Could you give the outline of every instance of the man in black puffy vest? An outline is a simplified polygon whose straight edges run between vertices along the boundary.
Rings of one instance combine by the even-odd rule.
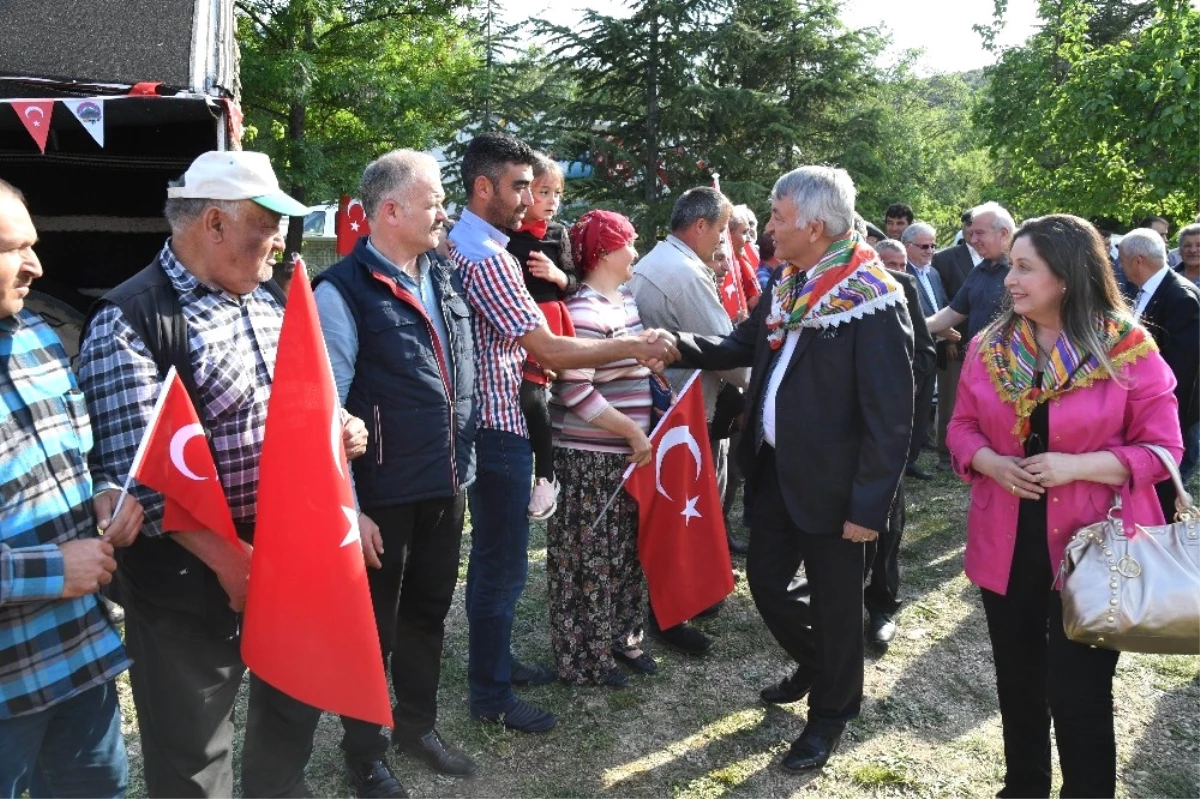
[[[353,252],[315,279],[315,299],[341,402],[349,412],[366,420],[370,434],[367,454],[352,464],[373,605],[384,658],[389,656],[396,699],[391,743],[443,774],[466,777],[476,770],[471,759],[444,743],[435,729],[444,626],[457,578],[467,485],[474,479],[474,436],[476,428],[474,350],[468,309],[457,273],[434,251],[445,216],[439,169],[432,157],[410,150],[393,150],[366,167],[360,197],[370,222],[371,237],[360,239]],[[343,717],[343,743],[349,780],[358,796],[406,796],[385,758],[389,743],[378,725]]]

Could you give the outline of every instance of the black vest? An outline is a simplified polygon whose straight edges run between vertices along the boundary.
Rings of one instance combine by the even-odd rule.
[[[478,422],[474,398],[475,360],[469,310],[457,273],[436,252],[427,253],[434,291],[448,337],[446,360],[435,341],[436,331],[421,304],[396,277],[389,266],[369,250],[363,238],[348,257],[330,267],[313,281],[315,286],[327,281],[337,289],[355,321],[357,348],[353,378],[345,405],[347,411],[364,420],[369,430],[368,451],[352,463],[357,496],[364,509],[454,496],[474,479],[474,437]]]

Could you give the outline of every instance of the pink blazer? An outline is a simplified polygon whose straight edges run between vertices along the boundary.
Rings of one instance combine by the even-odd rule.
[[[1157,350],[1125,367],[1125,387],[1110,379],[1102,379],[1050,401],[1048,451],[1079,454],[1108,450],[1130,470],[1130,480],[1121,489],[1083,480],[1047,490],[1047,542],[1052,569],[1057,572],[1067,542],[1075,530],[1103,519],[1110,509],[1114,494],[1120,491],[1126,520],[1151,526],[1165,521],[1153,486],[1170,476],[1164,464],[1140,443],[1163,445],[1179,462],[1183,451],[1174,388],[1177,381]],[[955,472],[971,485],[971,502],[967,521],[966,574],[974,584],[1003,595],[1007,590],[1014,549],[1020,500],[994,481],[969,467],[976,452],[986,445],[1005,456],[1023,456],[1023,448],[1013,430],[1016,420],[1014,406],[1001,402],[974,341],[962,368],[953,415],[948,427],[947,442]]]

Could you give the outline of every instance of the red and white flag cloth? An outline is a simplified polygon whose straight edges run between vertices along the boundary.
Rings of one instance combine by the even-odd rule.
[[[336,245],[336,251],[338,255],[344,256],[351,253],[360,237],[369,235],[370,229],[362,203],[358,199],[353,199],[348,195],[344,195],[340,198],[339,206],[335,219]]]
[[[162,527],[164,531],[186,531],[212,530],[240,547],[228,504],[205,433],[190,398],[175,369],[171,366],[162,387],[149,424],[140,443],[130,471],[131,478],[163,495],[165,504]]]
[[[392,727],[392,712],[361,547],[358,519],[342,442],[341,411],[307,273],[299,261],[290,289],[280,335],[261,457],[254,547],[242,634],[242,657],[247,666],[263,680],[298,700],[324,710]]]
[[[51,119],[53,111],[54,100],[40,100],[20,101],[12,100],[10,104],[24,126],[37,144],[40,150],[44,155],[50,130]]]
[[[722,505],[709,443],[703,395],[695,373],[684,387],[676,403],[668,410],[651,435],[652,455],[650,463],[626,471],[624,487],[639,505],[638,550],[656,619],[664,629],[694,617],[727,596],[734,588]]]

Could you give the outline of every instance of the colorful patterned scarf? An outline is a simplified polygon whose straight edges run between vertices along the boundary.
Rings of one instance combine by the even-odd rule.
[[[835,242],[810,272],[806,280],[798,267],[788,263],[773,293],[771,310],[767,317],[768,341],[772,349],[779,349],[789,331],[805,327],[820,327],[835,326],[887,306],[903,302],[902,288],[887,272],[875,251],[853,230],[848,237]]]
[[[1058,397],[1074,389],[1086,387],[1095,381],[1112,376],[1095,355],[1085,357],[1065,333],[1060,334],[1052,352],[1048,354],[1040,386],[1035,385],[1035,370],[1038,348],[1033,324],[1022,316],[1007,335],[1000,329],[995,330],[990,339],[982,343],[986,368],[1002,401],[1013,404],[1017,418],[1013,432],[1023,444],[1031,431],[1031,414],[1039,404]],[[1112,315],[1105,315],[1098,325],[1113,365],[1121,367],[1158,348],[1144,329],[1128,320]]]

